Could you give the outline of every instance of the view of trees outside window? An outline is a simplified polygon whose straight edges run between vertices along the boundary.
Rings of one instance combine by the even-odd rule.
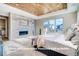
[[[44,21],[44,28],[46,29],[47,33],[55,32],[59,32],[63,31],[63,19],[61,18],[56,18],[58,19],[48,20]]]

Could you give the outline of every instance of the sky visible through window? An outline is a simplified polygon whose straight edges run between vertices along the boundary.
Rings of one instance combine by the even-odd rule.
[[[48,20],[44,21],[44,28],[47,28],[50,32],[53,31],[57,31],[55,32],[60,31],[63,29],[63,19],[61,18],[59,18],[57,19]]]

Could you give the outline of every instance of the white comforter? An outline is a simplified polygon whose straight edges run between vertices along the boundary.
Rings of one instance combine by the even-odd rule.
[[[77,45],[73,45],[71,41],[65,41],[65,39],[66,39],[64,34],[58,33],[53,33],[55,34],[45,35],[46,40],[53,41],[55,41],[56,42],[64,45],[72,48],[77,49]]]

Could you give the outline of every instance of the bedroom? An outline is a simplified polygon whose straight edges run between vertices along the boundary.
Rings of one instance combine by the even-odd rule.
[[[9,57],[10,55],[17,56],[36,56],[34,55],[38,56],[42,56],[40,55],[44,56],[46,55],[51,56],[49,55],[53,56],[55,55],[55,56],[60,55],[68,55],[70,56],[75,55],[76,51],[74,50],[76,50],[78,46],[77,45],[73,45],[72,42],[67,40],[66,42],[65,38],[67,34],[67,30],[71,27],[71,25],[78,23],[79,12],[78,11],[78,4],[72,3],[74,4],[68,4],[70,3],[66,4],[64,4],[68,6],[63,8],[67,8],[65,9],[61,8],[63,7],[59,8],[56,12],[56,9],[52,9],[50,8],[54,6],[52,5],[56,6],[57,4],[56,5],[48,4],[46,4],[48,5],[44,4],[46,7],[47,9],[44,10],[44,14],[43,13],[42,11],[43,11],[42,8],[44,8],[45,7],[41,7],[41,11],[42,10],[41,12],[39,8],[38,7],[39,5],[39,7],[43,5],[37,4],[37,7],[35,3],[34,5],[33,3],[33,6],[34,7],[31,7],[33,10],[27,9],[27,11],[29,12],[24,12],[26,11],[24,8],[24,11],[20,10],[23,5],[26,5],[24,4],[22,5],[21,3],[21,7],[18,7],[20,4],[0,4],[1,8],[0,6],[0,10],[3,10],[3,13],[6,9],[6,11],[9,16],[10,21],[9,34],[10,34],[9,39],[8,41],[4,41],[3,43],[4,49],[4,56],[8,55]],[[33,41],[30,39],[37,39],[35,38],[43,39],[41,38],[45,39],[46,43],[45,42],[45,47],[46,51],[50,50],[51,52],[47,53],[48,52],[40,51],[41,50],[35,51],[35,50],[33,46],[30,44],[33,43],[31,44],[35,43],[30,41]],[[28,8],[28,5],[30,6],[31,4],[26,4],[27,5],[26,8]],[[53,53],[55,53],[53,54],[49,54],[53,51],[54,51]],[[47,22],[46,27],[44,23]],[[59,5],[62,6],[61,2]],[[37,10],[35,9],[32,8],[35,7],[33,8],[37,8]],[[50,49],[55,49],[52,51]],[[34,13],[35,11],[35,15],[33,15]],[[64,50],[60,50],[62,49],[64,48]],[[47,6],[48,6],[50,7],[47,8]],[[53,12],[50,11],[52,10]],[[28,14],[31,13],[33,14]],[[8,7],[8,11],[7,9]],[[9,6],[10,5],[12,6]],[[53,6],[50,6],[51,5]],[[41,43],[42,45],[42,42]]]

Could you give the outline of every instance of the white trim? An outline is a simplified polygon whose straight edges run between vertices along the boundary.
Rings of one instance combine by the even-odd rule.
[[[78,9],[71,9],[67,10],[69,9],[65,9],[63,10],[62,10],[54,12],[49,13],[38,17],[38,19],[44,19],[52,17],[58,15],[69,13],[74,12]]]
[[[49,18],[57,15],[69,13],[74,12],[78,9],[76,8],[72,8],[72,6],[69,7],[69,8],[58,11],[49,13],[44,15],[38,16],[34,15],[29,13],[16,8],[10,6],[6,4],[0,3],[0,11],[2,12],[6,12],[5,16],[6,15],[9,13],[12,13],[24,16],[25,17],[27,17],[35,20],[39,20]],[[70,9],[70,7],[71,7],[71,8]]]
[[[0,10],[0,15],[7,16],[9,16],[8,13]]]
[[[10,6],[6,4],[0,3],[0,11],[8,13],[12,13],[20,15],[34,19],[37,19],[38,17],[29,13],[16,8]]]
[[[12,20],[12,14],[10,12],[9,15],[10,16],[8,20],[9,20],[9,26],[8,24],[9,28],[8,31],[9,29],[9,40],[12,40],[12,36],[13,38],[12,34],[13,30],[12,32],[12,23],[13,25]]]

